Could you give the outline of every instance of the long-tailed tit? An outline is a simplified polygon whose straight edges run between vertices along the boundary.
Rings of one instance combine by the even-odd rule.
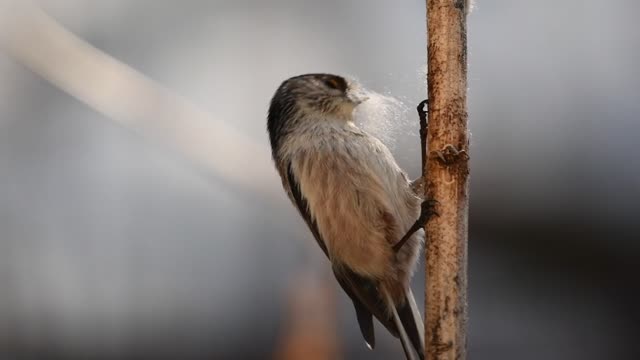
[[[434,211],[434,201],[423,201],[412,189],[412,184],[397,164],[388,148],[379,140],[354,125],[352,114],[356,106],[366,100],[365,94],[358,85],[339,76],[327,74],[308,74],[290,78],[282,83],[275,93],[270,105],[268,117],[268,129],[274,161],[287,194],[306,222],[321,248],[330,260],[336,279],[353,302],[361,331],[369,347],[375,347],[373,315],[395,336],[400,338],[407,358],[414,359],[411,344],[420,358],[424,357],[422,320],[410,288],[410,279],[414,271],[423,238],[417,231]]]

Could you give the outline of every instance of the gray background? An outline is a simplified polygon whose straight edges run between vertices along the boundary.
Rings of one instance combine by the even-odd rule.
[[[112,358],[259,359],[271,357],[282,332],[290,278],[312,260],[326,267],[320,250],[306,251],[313,240],[280,189],[274,171],[263,174],[274,196],[256,196],[196,170],[185,158],[165,146],[120,127],[0,52],[0,359],[47,358]],[[640,122],[638,1],[631,0],[577,0],[559,1],[481,0],[469,19],[469,103],[472,165],[469,251],[470,359],[629,359],[637,356],[638,287],[636,266],[640,249],[636,216],[640,189],[640,167],[637,146]],[[419,174],[419,152],[413,106],[425,97],[425,10],[423,1],[204,1],[42,0],[40,6],[70,31],[200,106],[214,118],[242,131],[268,154],[265,117],[271,94],[284,78],[306,72],[330,72],[354,76],[371,89],[400,98],[408,109],[395,131],[394,154],[413,178]],[[349,300],[339,291],[337,316],[341,356],[346,359],[399,359],[400,346],[386,333],[373,353],[364,348]],[[413,282],[421,304],[422,269]]]

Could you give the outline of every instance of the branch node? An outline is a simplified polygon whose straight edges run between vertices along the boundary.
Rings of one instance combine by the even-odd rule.
[[[440,150],[432,151],[431,155],[438,159],[441,164],[446,165],[451,165],[459,161],[468,161],[470,157],[465,149],[458,150],[455,146],[451,144],[447,144]]]

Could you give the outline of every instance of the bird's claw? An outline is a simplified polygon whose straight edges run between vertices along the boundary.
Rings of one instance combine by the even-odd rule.
[[[418,104],[417,109],[420,121],[420,127],[422,137],[426,136],[426,133],[428,129],[428,122],[427,118],[428,112],[428,107],[429,101],[427,98]]]
[[[428,112],[428,108],[429,100],[427,99],[425,99],[418,104],[417,109],[418,113],[420,117],[421,118],[425,117],[426,119],[426,115]]]
[[[435,206],[439,203],[433,199],[429,199],[422,202],[421,207],[421,211],[418,217],[414,223],[403,237],[397,243],[392,246],[393,250],[397,253],[411,236],[417,231],[424,226],[425,223],[434,215],[439,216],[435,210]]]
[[[439,215],[435,208],[439,203],[437,200],[433,199],[428,199],[424,201],[423,201],[421,205],[421,211],[420,216],[419,218],[424,222],[433,215],[438,216],[440,216]]]

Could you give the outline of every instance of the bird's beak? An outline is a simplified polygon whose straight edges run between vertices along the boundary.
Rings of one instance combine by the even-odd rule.
[[[354,105],[358,105],[363,102],[369,99],[366,92],[362,88],[358,87],[352,88],[350,87],[347,92],[347,96],[348,100],[352,102]]]

